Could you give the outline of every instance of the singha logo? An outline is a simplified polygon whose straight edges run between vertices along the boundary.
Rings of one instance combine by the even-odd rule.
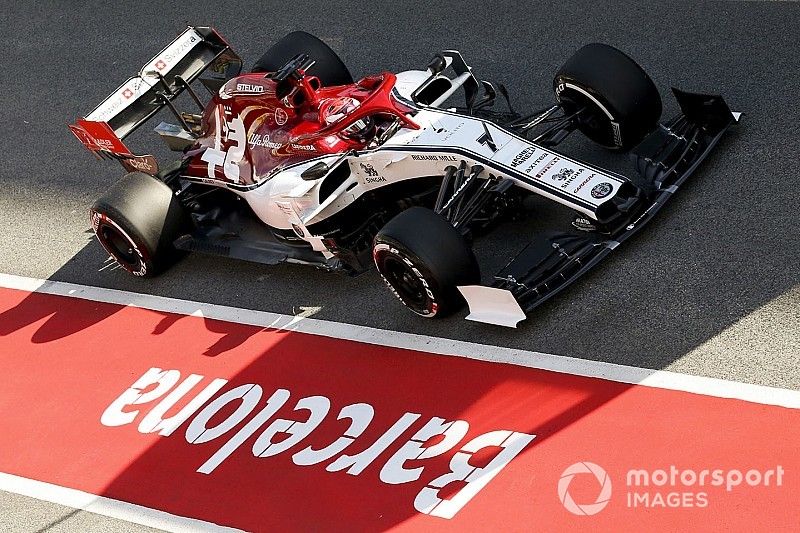
[[[371,164],[360,163],[360,166],[362,169],[367,175],[368,176],[372,177],[376,177],[379,175],[378,173]]]
[[[552,179],[558,181],[564,181],[570,178],[574,174],[574,170],[566,168],[562,168],[560,171],[552,176]]]

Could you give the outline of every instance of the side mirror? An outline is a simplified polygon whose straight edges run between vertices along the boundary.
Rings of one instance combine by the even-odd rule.
[[[433,74],[431,75],[436,75],[442,72],[447,66],[445,58],[440,54],[436,54],[432,59],[427,68]]]
[[[325,176],[330,170],[327,164],[323,162],[318,162],[301,173],[301,178],[305,180],[311,181],[319,179]]]

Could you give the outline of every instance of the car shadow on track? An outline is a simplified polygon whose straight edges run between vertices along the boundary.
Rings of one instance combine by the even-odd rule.
[[[92,301],[90,306],[82,307],[80,313],[69,307],[63,308],[58,305],[43,305],[37,292],[18,301],[14,306],[0,312],[0,336],[8,336],[22,329],[36,325],[30,335],[30,342],[37,344],[56,342],[93,327],[112,317],[123,308],[116,305]],[[203,355],[210,357],[216,357],[243,344],[258,330],[242,328],[220,328],[217,321],[205,320],[205,329],[210,332],[219,333],[219,337],[203,351]],[[177,314],[163,313],[161,320],[153,327],[152,334],[157,336],[165,333],[185,316]],[[108,270],[109,262],[105,259],[97,270],[101,273]],[[59,272],[52,277],[59,278]]]
[[[60,309],[42,306],[39,300],[28,296],[12,308],[0,313],[0,336],[6,336],[44,320],[46,321],[37,327],[30,339],[35,345],[57,341],[98,324],[121,310],[117,307],[100,304],[93,306],[90,312],[77,315]]]

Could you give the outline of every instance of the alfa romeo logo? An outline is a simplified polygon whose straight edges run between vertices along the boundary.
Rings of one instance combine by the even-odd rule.
[[[561,502],[568,511],[576,515],[589,516],[596,514],[603,510],[607,505],[611,497],[612,487],[611,481],[605,470],[595,463],[585,461],[571,465],[564,470],[559,480],[558,487],[558,493]],[[595,477],[600,486],[600,490],[598,495],[594,502],[581,504],[576,503],[569,492],[569,486],[575,476],[582,474],[591,474]]]
[[[613,189],[612,185],[607,182],[602,182],[594,187],[591,191],[592,198],[600,199],[605,197],[609,195]]]

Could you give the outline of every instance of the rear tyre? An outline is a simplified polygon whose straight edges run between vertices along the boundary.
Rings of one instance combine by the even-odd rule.
[[[462,235],[441,216],[426,208],[412,206],[392,219],[379,231],[374,240],[373,255],[377,269],[391,290],[404,305],[419,315],[428,318],[445,316],[463,307],[464,301],[456,286],[471,285],[480,283],[480,271],[472,250]]]
[[[92,227],[102,246],[125,270],[138,277],[152,277],[170,266],[180,255],[172,243],[186,230],[188,218],[170,187],[152,176],[137,171],[126,175],[94,203],[90,211]]]
[[[582,47],[560,68],[554,79],[554,88],[557,98],[568,114],[584,107],[588,109],[579,116],[578,128],[593,141],[609,149],[628,150],[641,142],[645,136],[657,126],[662,110],[662,103],[657,89],[651,79],[635,61],[619,50],[604,44],[594,43]]]
[[[348,69],[336,53],[326,44],[315,36],[302,31],[295,31],[285,36],[266,51],[253,67],[252,72],[275,72],[297,55],[303,53],[307,54],[316,62],[309,70],[309,74],[318,77],[324,86],[344,85],[353,83],[353,79]]]

